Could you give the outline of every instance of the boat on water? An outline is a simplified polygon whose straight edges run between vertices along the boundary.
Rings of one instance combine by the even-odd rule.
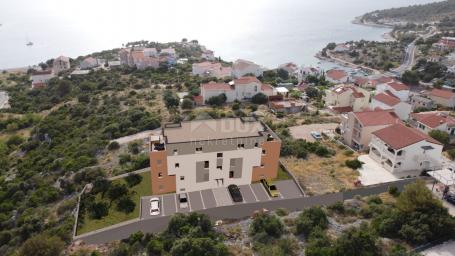
[[[26,43],[26,46],[33,46],[33,42],[29,41],[30,42]]]

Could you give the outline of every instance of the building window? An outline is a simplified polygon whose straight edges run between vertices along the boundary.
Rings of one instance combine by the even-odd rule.
[[[219,158],[223,157],[223,153],[217,153],[217,157]]]
[[[254,91],[257,92],[257,86],[254,86]]]
[[[256,147],[258,147],[258,143],[257,142],[253,145]]]
[[[244,144],[238,144],[238,148],[244,148]]]
[[[184,181],[183,180],[186,178],[184,176],[180,176],[180,180]]]
[[[196,150],[196,152],[202,152],[202,147],[197,147]]]
[[[230,171],[229,174],[229,178],[234,178],[234,171]]]
[[[264,155],[266,154],[266,150],[264,148],[262,151],[263,156]]]
[[[204,161],[204,168],[209,168],[209,161]]]
[[[159,185],[159,189],[160,191],[164,189],[164,186],[163,185]]]
[[[162,172],[159,172],[158,175],[159,178],[162,178],[163,176]]]
[[[177,155],[178,154],[178,150],[176,149],[174,149],[173,152],[174,155]]]
[[[222,166],[220,165],[218,166],[217,167],[218,170],[222,170]]]
[[[175,163],[175,168],[179,168],[179,163]]]
[[[180,191],[183,192],[187,189],[184,188],[181,188]]]

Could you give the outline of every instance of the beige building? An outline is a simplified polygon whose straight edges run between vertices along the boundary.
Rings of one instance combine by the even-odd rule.
[[[344,142],[351,147],[357,150],[367,150],[371,139],[371,134],[375,131],[382,129],[389,126],[400,122],[400,120],[396,114],[391,110],[368,110],[370,111],[355,112],[351,112],[342,116],[342,122],[340,127]]]
[[[60,57],[55,58],[53,62],[53,73],[57,75],[61,72],[66,70],[70,69],[70,60],[68,57],[62,56],[58,56]]]
[[[435,103],[436,104],[441,106],[448,107],[452,108],[455,107],[455,93],[451,91],[447,90],[438,89],[434,89],[430,91],[429,96]]]
[[[150,143],[150,157],[152,194],[161,194],[173,192],[181,193],[228,186],[232,184],[241,185],[250,184],[263,178],[272,179],[277,177],[278,171],[281,142],[275,133],[264,124],[253,118],[227,118],[212,120],[200,120],[167,125],[163,128],[162,135],[152,137]]]
[[[327,107],[332,109],[341,108],[351,108],[351,110],[356,112],[368,108],[369,104],[370,96],[370,92],[364,89],[355,86],[350,84],[342,84],[326,91],[326,94],[324,99]]]

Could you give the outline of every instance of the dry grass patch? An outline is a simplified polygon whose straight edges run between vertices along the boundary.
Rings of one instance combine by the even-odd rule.
[[[359,173],[345,166],[345,161],[349,159],[356,159],[358,156],[357,152],[349,156],[347,156],[344,149],[339,149],[337,145],[329,142],[324,142],[325,145],[335,150],[337,152],[334,156],[327,158],[317,156],[313,154],[310,154],[307,159],[300,159],[293,157],[286,157],[281,159],[288,169],[288,170],[294,174],[305,191],[307,193],[311,195],[318,195],[335,192],[338,192],[345,189],[351,189],[355,188],[354,183],[359,177]]]

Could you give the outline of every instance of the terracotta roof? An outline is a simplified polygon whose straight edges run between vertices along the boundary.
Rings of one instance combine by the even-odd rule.
[[[388,83],[387,84],[395,90],[397,91],[408,90],[410,89],[409,86],[406,85],[400,82],[393,81]]]
[[[253,62],[241,59],[239,59],[235,61],[233,65],[234,69],[245,69],[249,67],[250,66],[259,66]]]
[[[219,83],[212,81],[211,82],[203,84],[200,86],[205,90],[221,90],[228,91],[233,90],[229,84],[223,83]]]
[[[376,95],[375,94],[374,99],[383,103],[391,107],[392,107],[400,103],[400,99],[396,97],[389,94],[384,93],[380,93]]]
[[[203,105],[203,96],[201,95],[196,95],[198,96],[193,96],[193,101],[198,105]]]
[[[395,80],[391,77],[382,76],[374,80],[379,84],[388,83],[393,81]]]
[[[52,73],[52,70],[46,70],[40,71],[34,70],[32,73],[32,75],[48,75]]]
[[[245,76],[247,77],[242,77],[234,80],[234,82],[236,85],[239,84],[244,84],[257,83],[261,83],[256,77],[250,76]]]
[[[419,142],[424,140],[436,144],[440,145],[442,144],[429,136],[417,130],[418,129],[408,127],[402,124],[396,124],[391,126],[390,126],[380,130],[373,132],[373,134],[394,149],[400,149],[405,147]]]
[[[262,84],[261,86],[261,90],[264,91],[273,91],[274,87],[269,84]]]
[[[445,113],[439,112],[428,112],[426,113],[411,113],[411,118],[412,118],[425,125],[433,129],[443,124],[447,123],[447,125],[451,126],[455,126],[455,118],[452,117]]]
[[[389,125],[399,123],[401,122],[397,115],[392,111],[388,110],[384,110],[376,109],[374,110],[362,111],[353,113],[360,123],[364,126],[368,126]]]
[[[449,99],[455,96],[455,93],[451,91],[439,89],[433,89],[430,93],[431,96],[439,97],[442,98]]]
[[[334,80],[339,80],[349,75],[344,71],[342,70],[333,69],[328,71],[327,70],[326,76]]]
[[[332,110],[333,112],[341,114],[341,113],[345,113],[352,112],[353,110],[353,108],[349,106],[345,107],[333,107]]]
[[[273,108],[278,109],[288,108],[295,107],[304,107],[306,104],[302,102],[294,101],[270,101],[270,105],[271,104]]]
[[[345,92],[349,91],[352,93],[353,97],[358,98],[362,98],[366,96],[361,92],[359,92],[355,86],[349,85],[344,84],[344,85],[339,86],[332,89],[333,92],[337,94],[341,94]]]

